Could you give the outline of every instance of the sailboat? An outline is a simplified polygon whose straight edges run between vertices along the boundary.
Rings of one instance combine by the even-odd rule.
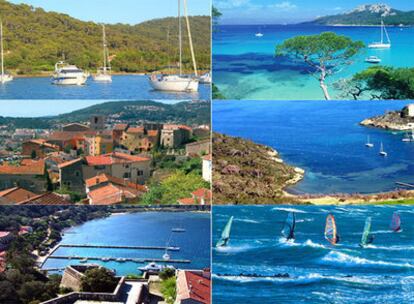
[[[289,212],[284,224],[284,226],[282,230],[282,234],[288,241],[292,239],[294,240],[295,239],[294,232],[296,222],[295,221],[295,216],[294,212]]]
[[[3,84],[7,82],[9,82],[13,80],[13,76],[9,74],[6,74],[4,70],[4,56],[3,37],[3,25],[1,21],[0,24],[0,35],[1,53],[1,71],[0,82]]]
[[[414,134],[413,130],[411,130],[411,134],[407,132],[403,139],[401,140],[404,142],[414,142]]]
[[[103,35],[103,67],[99,68],[96,75],[94,77],[94,81],[107,83],[108,82],[112,82],[112,77],[110,73],[111,68],[108,56],[109,58],[109,53],[108,51],[106,37],[105,26],[103,23],[102,27]]]
[[[334,216],[331,214],[329,214],[326,219],[325,231],[324,233],[325,239],[333,245],[336,245],[339,241],[339,236],[337,231],[336,222]]]
[[[372,243],[374,239],[374,237],[370,234],[371,226],[371,217],[367,217],[365,223],[363,233],[361,239],[360,246],[363,247],[364,247]]]
[[[370,138],[371,137],[367,136],[367,141],[365,145],[366,147],[370,148],[374,147],[374,144],[372,143],[370,143]]]
[[[233,216],[231,216],[224,228],[222,232],[220,240],[217,242],[216,247],[226,247],[229,241],[231,228],[233,220]]]
[[[374,42],[369,44],[368,47],[369,48],[378,48],[376,49],[383,48],[390,48],[391,46],[391,42],[388,33],[384,24],[383,20],[381,20],[381,41],[379,42]],[[384,32],[387,40],[387,43],[384,43]]]
[[[187,0],[184,0],[184,9],[187,28],[189,38],[189,42],[193,65],[195,77],[184,75],[182,73],[182,42],[181,19],[181,0],[178,0],[178,20],[179,42],[179,74],[163,75],[158,77],[156,74],[152,74],[149,79],[151,85],[153,89],[162,91],[183,92],[197,92],[198,90],[199,82],[197,68],[192,41],[190,26],[189,20],[187,12]]]
[[[396,212],[394,212],[392,218],[390,227],[393,232],[397,232],[401,231],[401,219],[398,213]]]
[[[380,150],[379,154],[382,156],[386,157],[388,155],[387,152],[384,151],[383,147],[383,143],[381,142]]]

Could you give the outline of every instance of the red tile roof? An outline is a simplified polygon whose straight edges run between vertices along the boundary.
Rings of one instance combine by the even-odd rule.
[[[20,163],[19,165],[12,165],[7,163],[0,166],[0,174],[15,175],[43,175],[45,172],[45,163],[44,159],[37,160],[27,159],[23,159]]]
[[[212,199],[212,194],[211,190],[205,188],[201,188],[199,189],[198,189],[193,192],[192,191],[192,195],[198,198]]]
[[[147,191],[147,187],[139,184],[134,183],[124,179],[115,177],[107,174],[101,174],[94,177],[90,178],[85,181],[86,186],[89,188],[100,184],[109,182],[119,186],[122,186],[126,188],[130,188],[131,190],[135,190],[141,192],[145,192]]]
[[[60,150],[60,147],[56,145],[49,143],[44,139],[32,139],[25,142],[26,143],[31,143],[46,147],[57,150]]]
[[[196,190],[191,193],[192,197],[178,199],[177,202],[182,205],[194,205],[203,203],[206,205],[210,205],[211,203],[212,198],[212,194],[211,190],[205,188],[201,188]]]
[[[33,197],[34,197],[38,195],[34,193],[19,187],[14,187],[1,191],[0,193],[0,197],[2,197],[6,198],[12,203],[18,203],[22,201],[24,201]]]
[[[97,132],[95,131],[82,131],[78,132],[70,131],[55,131],[46,139],[49,141],[67,141],[73,139],[81,139],[85,136],[90,135],[96,135]]]
[[[177,302],[180,303],[190,299],[196,303],[211,304],[211,281],[210,276],[202,275],[199,271],[195,271],[179,270],[177,277]]]
[[[80,158],[78,158],[73,160],[67,161],[58,165],[59,170],[61,168],[63,168],[76,163],[80,161],[82,161],[82,159]]]
[[[143,157],[117,152],[112,152],[114,153],[110,153],[97,156],[86,156],[85,159],[87,163],[89,166],[106,165],[111,165],[117,163],[128,163],[139,162],[148,161],[151,159],[147,157]]]
[[[184,125],[170,124],[164,124],[163,129],[175,130],[176,129],[184,129],[190,131],[192,131],[192,128],[188,126]]]
[[[129,133],[144,133],[144,127],[131,127],[127,129],[126,132]]]
[[[24,205],[68,205],[72,204],[70,201],[59,195],[55,193],[51,192],[47,192],[31,198],[25,201],[19,203],[19,204]]]
[[[128,128],[128,124],[116,124],[113,129],[113,130],[122,131],[127,129]]]
[[[158,130],[148,130],[148,136],[154,137],[158,136],[158,132],[159,134]]]
[[[95,190],[93,190],[88,193],[88,197],[90,200],[90,204],[93,205],[109,205],[121,203],[123,202],[123,191],[111,184],[106,185]]]

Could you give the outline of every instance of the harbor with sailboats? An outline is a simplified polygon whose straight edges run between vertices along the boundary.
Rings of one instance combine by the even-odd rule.
[[[414,227],[414,212],[410,206],[396,205],[358,206],[305,206],[278,205],[274,206],[214,206],[213,211],[213,244],[218,243],[222,236],[223,229],[232,217],[233,222],[226,246],[213,247],[213,301],[221,303],[241,303],[247,296],[252,302],[269,303],[290,303],[291,299],[312,304],[332,302],[334,296],[337,303],[367,303],[368,298],[375,303],[387,303],[393,301],[408,303],[412,298],[414,266],[410,257],[413,250],[411,232]]]

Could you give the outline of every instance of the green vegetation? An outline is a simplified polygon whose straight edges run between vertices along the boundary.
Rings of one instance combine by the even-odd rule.
[[[81,290],[85,292],[113,292],[119,281],[111,271],[105,268],[94,268],[86,270],[84,278],[82,276],[81,283]]]
[[[176,280],[175,276],[162,281],[161,284],[161,288],[160,288],[163,295],[164,299],[167,304],[173,304],[175,300],[176,296]]]
[[[160,276],[161,280],[167,280],[167,279],[175,276],[175,270],[171,268],[166,268],[159,273],[159,278]]]
[[[212,98],[213,100],[220,99],[226,99],[224,95],[220,92],[219,88],[213,83],[212,84]]]
[[[352,64],[351,60],[364,46],[363,41],[353,41],[349,37],[338,35],[332,32],[325,32],[317,35],[301,36],[297,36],[286,40],[281,44],[276,46],[276,56],[284,56],[291,60],[298,60],[306,64],[311,68],[314,75],[317,79],[324,94],[325,100],[331,100],[326,82],[326,78],[341,70],[344,66]]]
[[[102,30],[99,24],[81,21],[64,14],[50,12],[24,4],[16,5],[4,0],[0,0],[0,8],[4,29],[5,46],[6,50],[5,63],[7,68],[19,74],[31,74],[53,70],[55,63],[64,57],[67,61],[85,69],[94,70],[102,64],[101,51]],[[147,72],[164,69],[169,66],[174,65],[178,60],[178,18],[163,18],[132,25],[118,23],[106,25],[107,38],[110,55],[113,59],[111,63],[114,72]],[[197,63],[201,69],[209,70],[210,64],[210,16],[192,16],[190,21]],[[192,70],[186,27],[183,25],[183,65],[185,69]],[[172,10],[171,15],[176,14]]]
[[[361,11],[354,11],[350,13],[341,14],[321,17],[311,22],[306,22],[306,23],[322,25],[338,25],[336,24],[345,25],[378,25],[382,17],[383,11],[375,13],[368,10],[363,10]],[[400,10],[391,9],[390,14],[383,18],[385,24],[388,25],[414,25],[414,11],[409,11],[405,12]]]
[[[222,15],[222,13],[214,6],[212,6],[212,18],[213,22],[212,23],[213,27],[213,31],[215,32],[217,31],[217,27],[219,20]]]
[[[375,66],[367,69],[354,75],[351,79],[343,80],[335,84],[337,88],[343,90],[343,97],[351,97],[356,100],[362,98],[366,98],[367,94],[372,99],[397,99],[402,100],[414,98],[414,68],[397,68],[381,66]]]

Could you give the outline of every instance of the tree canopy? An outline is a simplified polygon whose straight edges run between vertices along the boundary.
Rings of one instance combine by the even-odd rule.
[[[93,268],[87,270],[84,277],[82,277],[81,282],[81,290],[87,292],[113,292],[118,282],[118,280],[111,271],[105,268]]]
[[[329,100],[330,98],[326,82],[326,78],[335,73],[339,72],[344,66],[352,64],[352,58],[359,53],[364,46],[363,41],[353,41],[351,38],[331,32],[325,32],[317,35],[297,36],[286,40],[281,44],[276,46],[276,56],[284,56],[289,59],[306,63],[310,67],[310,71],[319,80],[320,86],[324,94],[325,99]]]

